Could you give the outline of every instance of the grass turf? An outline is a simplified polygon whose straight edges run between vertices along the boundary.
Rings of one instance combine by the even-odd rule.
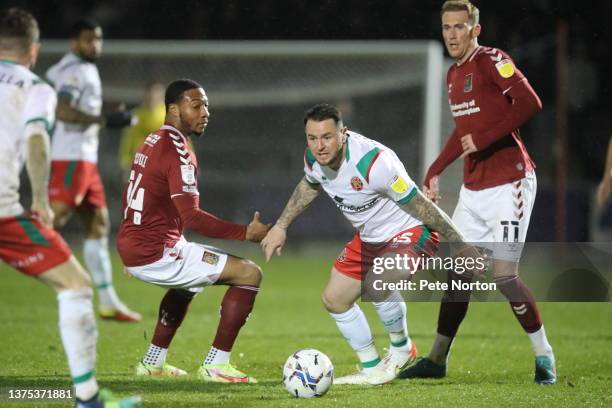
[[[217,327],[219,303],[225,289],[221,287],[208,288],[194,300],[190,311],[169,352],[168,362],[189,371],[190,376],[179,379],[139,378],[133,377],[133,368],[146,350],[156,320],[158,303],[163,293],[161,289],[122,275],[115,258],[115,287],[126,304],[143,314],[144,322],[133,324],[99,321],[98,363],[97,374],[99,382],[119,395],[138,394],[143,396],[146,407],[188,407],[205,406],[252,407],[425,406],[459,405],[464,406],[585,406],[612,406],[611,303],[549,303],[540,305],[549,338],[555,349],[559,375],[558,385],[546,387],[533,385],[533,358],[529,342],[505,303],[473,303],[453,348],[448,377],[441,380],[400,380],[382,387],[333,387],[324,398],[313,400],[295,400],[280,385],[282,366],[287,356],[297,349],[308,347],[316,348],[328,354],[334,364],[336,376],[353,372],[357,360],[319,300],[328,275],[332,259],[285,255],[264,266],[265,278],[253,315],[241,332],[232,355],[233,362],[241,369],[259,379],[260,383],[255,385],[222,385],[201,383],[194,375],[209,347]],[[42,285],[2,265],[0,271],[0,406],[65,406],[70,404],[43,402],[16,404],[7,402],[7,390],[18,388],[70,388],[70,381],[57,327],[57,308],[54,294]],[[409,329],[421,352],[427,353],[435,332],[438,307],[437,303],[410,303],[408,307]],[[389,341],[370,304],[362,304],[370,322],[381,354]]]

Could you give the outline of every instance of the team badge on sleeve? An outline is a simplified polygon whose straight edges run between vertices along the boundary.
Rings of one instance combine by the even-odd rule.
[[[401,194],[405,193],[408,189],[408,185],[405,180],[401,177],[396,175],[392,180],[390,187],[396,193]]]
[[[495,66],[500,75],[504,78],[509,78],[513,76],[515,72],[514,66],[512,62],[507,59],[505,59],[495,64]]]
[[[185,184],[192,185],[196,183],[195,176],[195,169],[193,165],[189,164],[185,165],[180,165],[182,179]]]
[[[363,184],[362,180],[358,177],[357,178],[356,176],[351,179],[351,186],[354,190],[359,191],[361,191],[363,188]]]

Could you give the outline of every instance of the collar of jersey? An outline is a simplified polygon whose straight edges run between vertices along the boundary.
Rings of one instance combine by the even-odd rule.
[[[174,127],[170,125],[165,124],[159,129],[164,130],[168,130],[176,132],[181,136],[186,139],[184,135],[177,129]]]
[[[13,65],[17,65],[18,63],[16,61],[4,59],[0,59],[0,63],[8,64]]]

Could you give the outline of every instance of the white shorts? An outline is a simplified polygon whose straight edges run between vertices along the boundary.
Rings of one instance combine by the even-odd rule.
[[[162,258],[155,262],[144,266],[126,267],[128,273],[143,281],[167,288],[180,288],[195,292],[201,292],[204,287],[214,284],[221,274],[227,262],[228,254],[214,247],[199,244],[186,241],[183,236],[173,248],[165,248]]]
[[[490,188],[476,191],[468,189],[462,186],[459,199],[453,215],[453,221],[469,243],[482,243],[482,246],[492,250],[494,259],[517,262],[519,261],[525,240],[536,194],[537,186],[536,176],[534,172],[527,172],[524,179]]]

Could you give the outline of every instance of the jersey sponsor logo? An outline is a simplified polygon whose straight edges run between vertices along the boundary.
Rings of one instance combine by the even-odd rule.
[[[473,74],[471,73],[467,75],[466,75],[464,79],[464,85],[463,89],[464,93],[471,92],[472,90],[473,78]]]
[[[181,171],[181,176],[184,183],[188,185],[192,185],[196,183],[195,176],[195,170],[194,166],[190,164],[185,164],[187,165],[180,165]]]
[[[334,202],[339,209],[344,212],[351,213],[359,213],[367,211],[371,208],[378,202],[381,197],[380,196],[373,199],[365,204],[360,206],[356,206],[348,204],[338,202]]]
[[[352,178],[350,182],[352,188],[356,191],[361,191],[363,188],[363,183],[361,179],[358,177],[356,176]]]
[[[405,180],[401,177],[396,175],[392,180],[390,187],[396,193],[400,194],[405,193],[408,189],[408,185]]]
[[[474,114],[480,112],[480,108],[476,104],[475,100],[473,99],[468,102],[464,102],[457,104],[450,104],[451,112],[453,117],[457,117],[469,115]]]
[[[217,265],[217,264],[219,260],[219,255],[216,254],[205,250],[202,259],[202,261],[208,264],[213,265]]]
[[[495,66],[500,75],[504,78],[509,78],[513,76],[515,72],[514,66],[510,60],[506,59],[503,60],[495,64]]]

